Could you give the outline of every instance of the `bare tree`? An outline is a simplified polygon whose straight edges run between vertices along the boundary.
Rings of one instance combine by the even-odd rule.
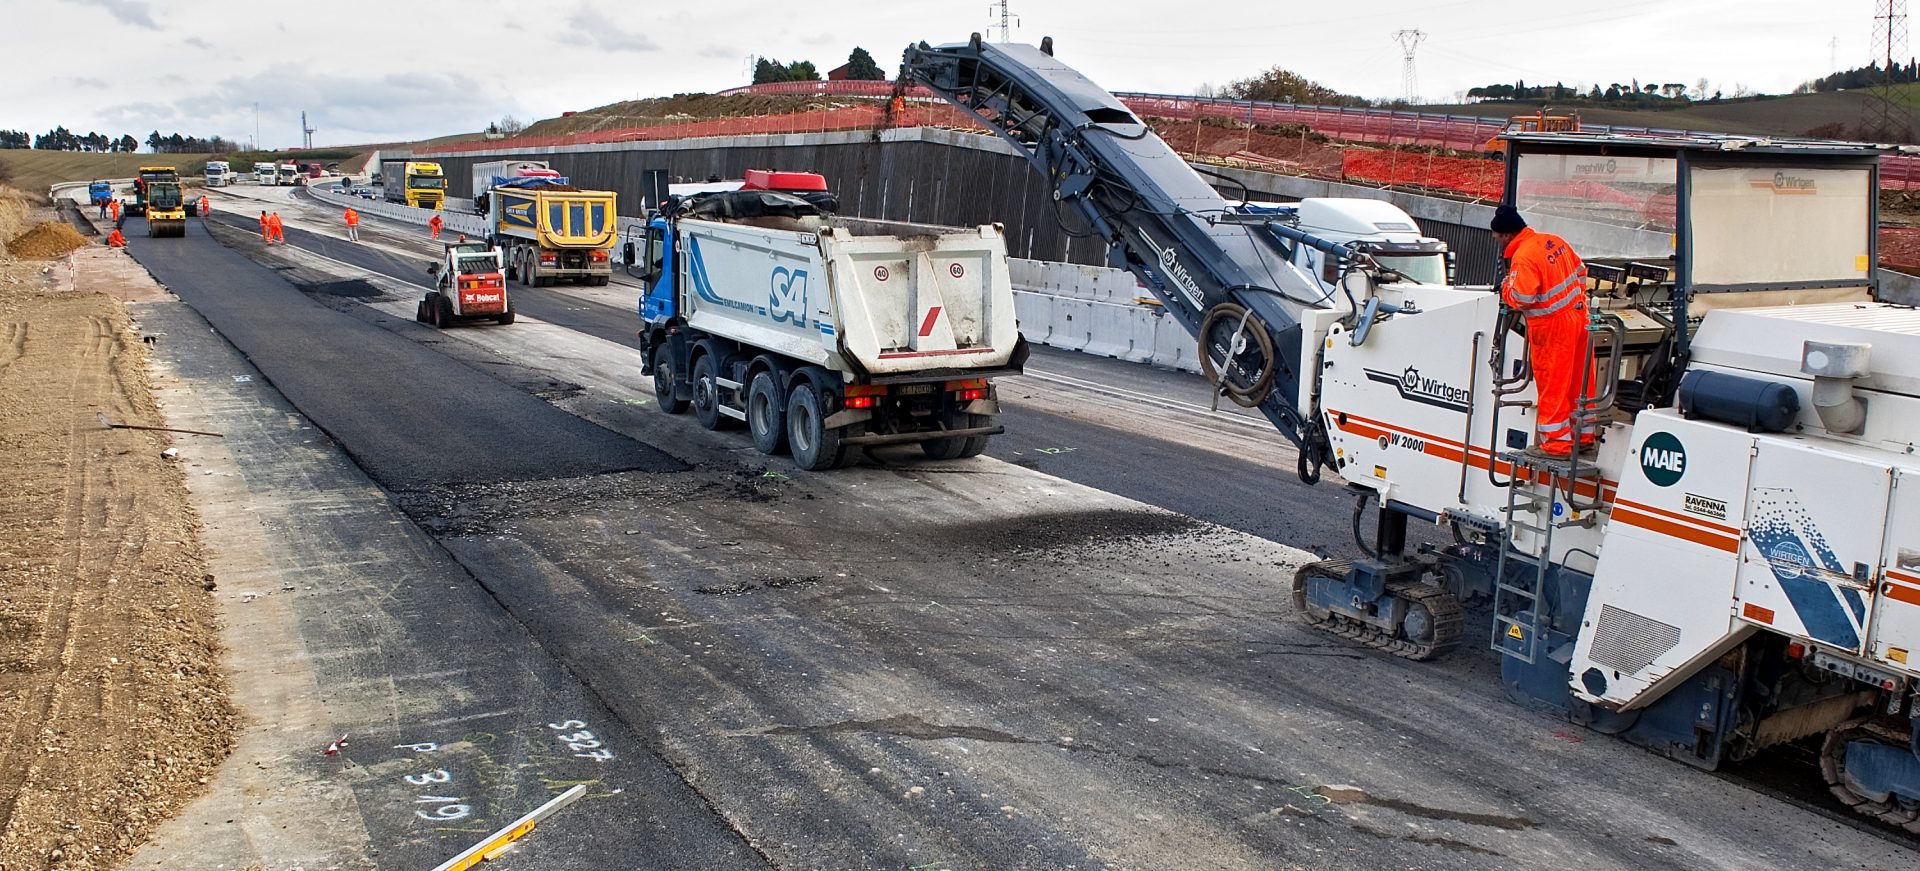
[[[525,129],[526,124],[509,113],[501,117],[494,126],[500,132],[509,136],[516,135]]]

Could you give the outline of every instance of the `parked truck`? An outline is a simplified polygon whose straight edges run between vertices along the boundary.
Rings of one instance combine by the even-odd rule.
[[[1558,133],[1579,132],[1581,128],[1578,114],[1552,115],[1544,108],[1536,114],[1510,116],[1502,130],[1490,137],[1482,146],[1482,152],[1487,157],[1504,160],[1507,154],[1507,135],[1512,134],[1537,133]]]
[[[113,187],[111,183],[103,180],[97,180],[89,183],[89,202],[97,207],[113,200]]]
[[[297,184],[300,176],[300,168],[293,162],[282,162],[276,165],[276,185],[288,186]]]
[[[1379,267],[1392,271],[1404,280],[1434,286],[1451,286],[1454,273],[1454,258],[1445,241],[1422,235],[1416,221],[1402,209],[1384,200],[1329,197],[1304,199],[1295,203],[1253,202],[1238,204],[1233,208],[1238,214],[1263,216],[1273,220],[1272,226],[1286,226],[1370,256]],[[1324,292],[1333,292],[1345,261],[1314,246],[1293,246],[1292,262],[1318,277]]]
[[[442,208],[446,191],[446,179],[439,163],[402,160],[384,160],[381,164],[384,198],[388,201],[414,207],[438,210]]]
[[[210,160],[205,164],[205,183],[208,188],[221,187],[231,183],[230,164],[224,161]]]
[[[257,162],[252,165],[256,184],[263,185],[276,185],[276,169],[275,164],[268,162]]]
[[[797,466],[813,472],[847,465],[865,447],[916,443],[933,459],[954,459],[983,453],[989,437],[1002,432],[992,378],[1021,372],[1028,350],[1017,328],[1001,226],[948,228],[834,217],[817,174],[756,172],[742,189],[670,198],[649,220],[641,277],[647,288],[640,302],[643,372],[651,374],[658,405],[669,414],[691,410],[708,430],[744,421],[757,448],[768,455],[789,450]]]
[[[509,276],[527,286],[549,286],[560,280],[604,287],[611,279],[610,253],[619,236],[615,193],[604,191],[581,191],[557,179],[532,177],[507,180],[491,189],[488,228],[489,240],[501,251]]]
[[[475,164],[471,169],[471,194],[475,214],[485,215],[489,214],[488,193],[499,181],[517,178],[537,178],[562,179],[561,175],[542,161],[489,161]]]

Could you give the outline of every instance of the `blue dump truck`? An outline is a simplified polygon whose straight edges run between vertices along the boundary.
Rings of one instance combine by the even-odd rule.
[[[96,180],[89,184],[89,201],[96,206],[103,205],[113,199],[113,188],[110,182]]]

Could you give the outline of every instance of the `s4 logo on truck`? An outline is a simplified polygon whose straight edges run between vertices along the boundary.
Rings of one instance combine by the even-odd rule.
[[[801,326],[805,326],[806,296],[808,273],[804,270],[793,270],[780,265],[772,270],[768,312],[775,322],[790,322]]]

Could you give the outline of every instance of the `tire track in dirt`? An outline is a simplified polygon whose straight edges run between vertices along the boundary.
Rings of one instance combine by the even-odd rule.
[[[96,536],[90,534],[104,528],[104,512],[95,512],[100,522],[89,523],[89,502],[94,479],[100,467],[86,462],[90,439],[77,418],[68,425],[66,469],[85,469],[77,483],[68,485],[60,517],[61,535],[67,546],[56,563],[46,601],[40,611],[38,625],[43,627],[36,652],[27,671],[52,677],[28,686],[26,703],[18,709],[8,742],[0,750],[0,819],[0,839],[12,833],[17,802],[37,780],[45,755],[36,753],[42,742],[30,739],[31,733],[56,720],[63,694],[72,690],[68,675],[75,665],[78,609],[82,588],[98,581],[84,577],[81,570],[87,550],[98,546]],[[100,369],[86,364],[107,354],[112,338],[109,328],[98,315],[89,318],[89,338],[70,371],[69,396],[93,395],[99,391]],[[105,605],[100,596],[87,597],[96,609]]]

